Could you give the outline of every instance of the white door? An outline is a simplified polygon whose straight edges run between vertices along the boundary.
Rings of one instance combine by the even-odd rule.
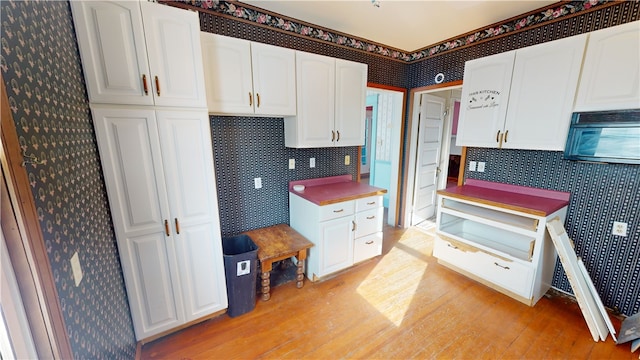
[[[143,17],[147,49],[149,60],[153,93],[156,105],[163,106],[177,106],[205,108],[206,102],[202,56],[200,41],[200,29],[198,13],[150,2],[140,2]]]
[[[251,43],[251,54],[254,96],[254,106],[256,114],[285,116],[288,115],[292,116],[296,114],[296,84],[295,61],[295,50],[258,43]]]
[[[367,65],[365,64],[348,61],[340,59],[335,59],[336,88],[335,99],[335,114],[336,146],[359,146],[364,145],[366,99]]]
[[[319,276],[321,276],[335,272],[353,265],[353,217],[346,217],[327,221],[320,223],[321,238],[320,251],[321,257],[320,261],[321,267]]]
[[[179,281],[172,234],[164,228],[170,222],[170,216],[155,114],[154,110],[116,109],[107,109],[94,106],[92,109],[98,143],[117,239],[119,252],[127,289],[137,340],[172,328],[183,323],[182,300],[174,286],[179,286]]]
[[[250,41],[202,32],[200,33],[202,50],[205,77],[207,104],[209,112],[221,114],[253,114],[253,96],[251,62],[251,46]]]
[[[185,313],[185,322],[196,319],[227,307],[226,289],[219,220],[209,119],[206,111],[182,111],[158,111],[157,116],[168,195],[171,212],[171,231],[175,239],[175,247]]]
[[[138,2],[124,1],[70,1],[76,32],[83,64],[89,98],[92,103],[131,104],[138,105],[152,105],[151,84],[141,13]]]
[[[296,52],[297,98],[297,120],[297,137],[298,147],[331,147],[335,138],[334,122],[335,86],[335,59],[329,57],[303,52]]]
[[[437,181],[440,170],[438,167],[439,162],[446,100],[435,96],[424,94],[426,95],[422,95],[418,134],[418,139],[416,163],[416,169],[414,183],[413,206],[412,211],[411,224],[415,225],[434,216],[436,208],[436,199]]]

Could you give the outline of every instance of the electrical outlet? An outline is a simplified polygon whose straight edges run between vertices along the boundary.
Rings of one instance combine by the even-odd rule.
[[[262,188],[262,181],[260,177],[256,177],[258,178],[254,178],[254,183],[255,189],[259,189]]]
[[[485,171],[485,167],[486,163],[484,162],[478,162],[477,165],[477,171],[479,172],[483,172]]]
[[[309,167],[311,168],[315,168],[316,166],[316,159],[314,158],[310,158],[309,161]]]
[[[350,155],[345,155],[345,157],[344,164],[346,165],[350,165]]]
[[[615,235],[625,237],[627,236],[627,230],[628,224],[626,223],[614,221],[612,230],[612,234]]]
[[[470,161],[469,164],[469,171],[476,171],[477,163],[476,161]]]
[[[295,169],[295,159],[289,159],[289,161],[288,168],[291,169]]]
[[[251,260],[244,260],[246,261],[241,261],[237,262],[237,275],[235,276],[240,276],[250,274],[251,270]]]

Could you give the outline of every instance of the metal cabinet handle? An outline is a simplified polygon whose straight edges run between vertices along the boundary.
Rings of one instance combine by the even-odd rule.
[[[458,247],[450,244],[447,244],[447,247],[449,247],[453,249],[458,249]]]
[[[337,210],[333,210],[334,213],[339,213],[344,211],[344,209],[341,209]]]
[[[252,106],[253,106],[252,93],[250,92],[248,93],[249,99],[249,105]]]
[[[357,227],[357,225],[355,221],[352,221],[352,231],[356,231]]]
[[[179,218],[175,218],[175,223],[176,233],[179,234],[180,234],[180,225],[178,219]]]
[[[369,216],[367,217],[365,218],[367,219],[375,219],[376,216]]]
[[[507,143],[508,131],[508,129],[504,134],[504,143]]]
[[[143,88],[145,95],[148,95],[148,87],[146,74],[143,74],[142,76]]]
[[[168,220],[165,219],[164,221],[165,231],[166,236],[170,236],[170,232]]]
[[[367,205],[373,205],[377,203],[374,201],[372,202],[368,202]]]
[[[156,90],[157,95],[160,96],[161,94],[160,86],[159,81],[159,80],[158,76],[155,76],[155,80]]]
[[[332,134],[331,141],[334,142],[335,138],[335,131],[332,130]]]
[[[367,245],[370,245],[374,243],[375,242],[371,240],[364,243]]]
[[[337,137],[336,141],[338,142],[340,139],[340,132],[339,131],[335,131],[337,132]]]
[[[257,102],[257,107],[260,107],[260,97],[258,93],[256,94]]]
[[[498,130],[496,136],[496,142],[499,142],[501,132],[502,131]]]
[[[507,266],[504,266],[499,264],[496,262],[494,262],[494,266],[495,265],[506,270],[507,270],[511,269]]]

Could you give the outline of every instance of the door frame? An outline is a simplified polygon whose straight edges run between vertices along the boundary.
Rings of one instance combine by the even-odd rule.
[[[3,214],[1,224],[6,243],[20,291],[27,318],[38,356],[42,358],[67,359],[73,358],[73,355],[52,271],[46,249],[42,230],[37,215],[34,196],[30,188],[27,172],[23,164],[24,159],[20,146],[13,116],[10,110],[4,79],[0,75],[1,91],[1,143],[0,154],[2,179],[1,200]]]
[[[420,112],[420,100],[422,95],[431,93],[462,88],[462,80],[450,82],[411,89],[409,99],[409,112],[410,116],[407,119],[407,124],[406,137],[403,143],[407,145],[405,161],[403,171],[404,176],[403,180],[401,197],[403,206],[400,216],[400,225],[405,228],[409,227],[411,223],[410,215],[413,204],[413,200],[414,184],[416,169],[415,165],[417,154],[418,117]],[[450,121],[451,117],[446,115],[443,130],[443,137],[445,133],[449,134],[451,129]],[[449,156],[449,140],[446,140],[441,143],[447,144],[447,148],[440,152],[441,159]],[[458,181],[458,185],[462,185],[464,177],[464,166],[461,166]],[[462,148],[462,164],[466,156],[466,147]]]
[[[391,171],[392,175],[391,182],[391,189],[387,189],[389,194],[389,203],[388,224],[397,227],[400,223],[400,217],[402,213],[401,209],[402,191],[402,184],[403,164],[405,123],[407,96],[407,90],[403,88],[392,86],[368,82],[366,87],[383,92],[402,93],[402,104],[400,113],[397,119],[400,123],[398,143],[398,157],[392,159],[392,167]],[[360,180],[361,148],[359,145],[358,152],[357,182],[361,181]],[[370,164],[372,157],[370,154],[369,158]]]

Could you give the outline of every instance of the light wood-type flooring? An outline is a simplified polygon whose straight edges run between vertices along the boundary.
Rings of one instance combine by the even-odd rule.
[[[271,289],[271,300],[264,302],[258,299],[255,310],[232,319],[225,314],[144,345],[141,356],[146,359],[388,359],[638,359],[638,353],[630,354],[630,343],[616,346],[611,337],[604,342],[594,342],[577,305],[565,296],[545,296],[533,307],[529,307],[498,292],[443,267],[431,256],[433,237],[419,230],[386,228],[383,255],[321,282],[312,283],[307,280],[301,290],[292,282]],[[620,328],[620,321],[612,317],[616,329]]]

